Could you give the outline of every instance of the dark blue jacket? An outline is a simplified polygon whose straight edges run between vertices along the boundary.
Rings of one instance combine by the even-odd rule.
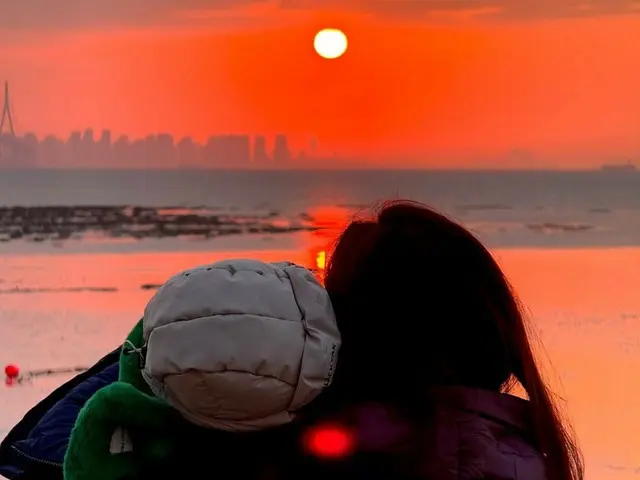
[[[0,475],[12,480],[63,480],[62,465],[72,429],[79,412],[86,402],[96,391],[118,379],[118,364],[120,352],[119,348],[104,357],[89,370],[75,377],[60,387],[29,411],[23,418],[10,432],[0,445]]]

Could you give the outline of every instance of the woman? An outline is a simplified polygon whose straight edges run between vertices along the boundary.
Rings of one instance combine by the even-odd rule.
[[[527,337],[523,315],[505,277],[487,250],[464,228],[423,206],[405,201],[386,204],[373,220],[352,222],[339,238],[327,268],[325,282],[336,315],[341,337],[340,357],[332,373],[334,382],[317,398],[300,411],[297,420],[287,425],[251,434],[208,431],[191,432],[199,440],[191,443],[178,461],[157,464],[146,478],[208,478],[214,476],[268,479],[383,479],[476,480],[481,478],[507,480],[583,480],[583,468],[579,450],[561,420],[537,367]],[[507,394],[518,381],[527,392],[528,402]]]
[[[465,228],[419,203],[402,201],[386,203],[372,220],[353,221],[340,236],[328,265],[324,281],[337,317],[343,342],[333,384],[320,400],[323,417],[332,409],[345,424],[351,421],[358,431],[364,430],[356,412],[369,404],[368,418],[376,417],[374,424],[395,427],[396,435],[389,435],[375,448],[377,461],[386,456],[388,468],[421,478],[444,480],[490,479],[583,480],[583,466],[580,451],[567,425],[562,422],[550,390],[544,382],[533,355],[522,310],[504,274],[485,247]],[[519,383],[526,392],[528,401],[507,394]]]

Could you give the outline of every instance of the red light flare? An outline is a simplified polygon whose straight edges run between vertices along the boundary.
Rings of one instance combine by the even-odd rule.
[[[330,459],[336,459],[348,456],[353,453],[355,443],[353,433],[349,430],[340,426],[318,426],[309,430],[305,436],[305,448],[308,453],[321,458]]]

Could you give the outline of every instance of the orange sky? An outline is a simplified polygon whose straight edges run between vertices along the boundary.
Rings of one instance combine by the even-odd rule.
[[[22,132],[28,130],[65,136],[73,129],[90,127],[139,136],[158,131],[204,138],[211,133],[240,132],[272,134],[281,131],[291,134],[295,146],[304,147],[315,134],[320,148],[346,154],[420,156],[437,166],[512,164],[518,161],[507,154],[516,148],[535,154],[527,166],[579,167],[640,157],[640,15],[633,14],[633,2],[611,1],[610,16],[595,12],[571,17],[571,0],[486,2],[487,9],[472,12],[463,9],[468,0],[377,3],[373,0],[347,0],[339,3],[298,1],[300,9],[285,9],[267,1],[184,0],[169,9],[167,0],[113,0],[111,11],[76,0],[34,0],[21,10],[20,1],[0,24],[0,76],[10,80],[16,127]],[[313,34],[326,25],[344,29],[351,43],[347,55],[336,61],[321,60],[312,50]],[[55,3],[67,9],[54,15],[48,8]],[[526,2],[537,7],[517,10]],[[322,11],[312,5],[326,5]]]

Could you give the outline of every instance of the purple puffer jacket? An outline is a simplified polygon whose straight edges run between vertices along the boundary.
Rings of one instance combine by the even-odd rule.
[[[476,480],[480,479],[503,480],[546,480],[543,455],[534,446],[529,402],[511,395],[496,393],[482,390],[463,388],[445,388],[438,390],[435,394],[437,409],[434,444],[427,453],[424,474],[425,478],[444,480]]]

